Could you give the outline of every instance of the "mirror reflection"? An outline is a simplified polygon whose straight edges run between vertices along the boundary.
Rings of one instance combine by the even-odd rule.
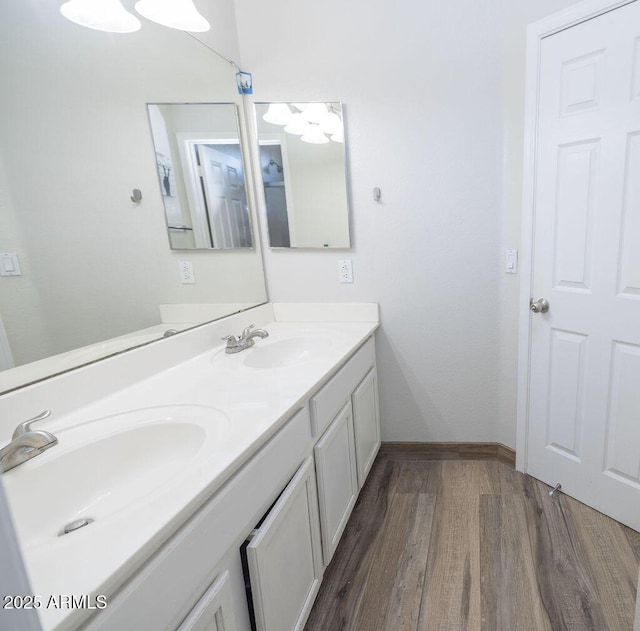
[[[259,245],[232,250],[172,251],[169,243],[146,103],[239,103],[233,66],[190,35],[149,22],[137,34],[119,35],[83,28],[63,18],[57,2],[4,0],[0,4],[0,192],[0,252],[16,256],[15,273],[0,278],[0,392],[162,337],[168,329],[180,330],[266,301],[266,292]],[[192,266],[191,282],[185,284],[181,266],[185,261]],[[137,202],[133,190],[141,191]],[[235,111],[228,116],[235,122]]]
[[[345,248],[350,246],[349,221],[344,139],[343,109],[340,102],[310,103],[255,103],[261,172],[270,246],[274,248]]]
[[[246,184],[236,106],[232,103],[219,104],[148,104],[148,110],[155,152],[155,159],[171,249],[222,249],[251,248],[253,244],[246,192]]]

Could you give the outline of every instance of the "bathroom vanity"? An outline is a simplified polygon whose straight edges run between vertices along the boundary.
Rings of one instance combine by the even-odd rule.
[[[22,410],[28,416],[35,407],[51,407],[52,415],[41,426],[58,437],[58,446],[2,475],[33,592],[46,603],[51,595],[86,595],[83,606],[67,608],[43,607],[37,609],[44,629],[204,629],[286,631],[303,627],[329,563],[380,445],[374,334],[379,322],[376,304],[309,305],[299,304],[267,304],[1,397],[0,416]],[[270,333],[242,352],[227,355],[221,337],[240,332],[251,323]],[[81,517],[95,520],[59,537],[64,525]],[[2,425],[2,444],[9,439],[10,429]]]

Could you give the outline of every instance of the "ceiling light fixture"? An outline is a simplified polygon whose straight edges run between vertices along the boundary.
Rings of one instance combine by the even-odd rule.
[[[318,125],[310,124],[309,129],[300,139],[304,142],[314,144],[321,144],[330,143],[329,139],[322,131]]]
[[[292,117],[292,113],[289,107],[286,103],[271,103],[268,108],[267,112],[263,116],[263,120],[274,125],[288,125]]]
[[[344,137],[341,107],[333,103],[270,103],[267,110],[262,116],[263,120],[274,125],[284,126],[284,132],[300,136],[302,141],[313,144],[325,144],[331,141],[338,143],[344,143]]]
[[[180,30],[191,32],[204,32],[210,30],[210,24],[197,10],[192,0],[139,0],[135,5],[135,10],[146,18],[161,25]]]
[[[318,124],[327,116],[328,112],[327,108],[325,103],[309,103],[302,113],[305,119],[309,122]]]
[[[79,25],[98,30],[116,33],[128,33],[138,31],[141,27],[141,23],[134,15],[128,12],[119,0],[70,0],[60,7],[60,11],[64,17]]]
[[[284,129],[284,131],[291,134],[298,135],[302,136],[308,132],[310,128],[310,124],[305,120],[300,112],[297,112],[292,114],[288,125]]]
[[[320,127],[325,134],[332,135],[342,133],[342,122],[340,118],[336,112],[332,111],[326,114],[320,121]]]

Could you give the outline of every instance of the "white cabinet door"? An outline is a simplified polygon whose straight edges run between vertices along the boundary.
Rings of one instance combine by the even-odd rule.
[[[377,383],[377,373],[374,366],[356,389],[352,395],[357,469],[359,487],[361,488],[365,481],[380,446],[380,432]]]
[[[340,412],[314,448],[318,489],[323,554],[325,567],[331,559],[357,499],[358,487],[355,452],[352,406],[350,401]]]
[[[261,631],[291,631],[303,628],[318,591],[323,571],[321,552],[316,482],[312,457],[308,458],[300,468],[272,509],[247,548],[247,555],[257,629]]]
[[[203,596],[180,626],[177,631],[237,631],[228,570],[221,574]]]

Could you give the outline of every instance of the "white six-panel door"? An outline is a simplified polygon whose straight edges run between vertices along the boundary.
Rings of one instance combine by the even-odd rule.
[[[247,212],[244,206],[244,182],[242,174],[242,165],[240,159],[218,150],[214,145],[197,145],[201,160],[204,194],[206,199],[214,246],[218,248],[229,248],[248,247],[251,243]]]
[[[636,1],[545,38],[541,43],[535,168],[532,299],[545,298],[551,303],[548,313],[531,314],[527,472],[550,484],[561,483],[563,491],[633,527],[640,530],[640,1]]]

